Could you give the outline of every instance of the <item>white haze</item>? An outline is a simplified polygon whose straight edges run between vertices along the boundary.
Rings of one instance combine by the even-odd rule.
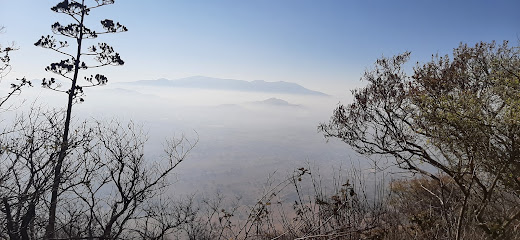
[[[318,124],[327,121],[340,100],[336,97],[246,92],[218,91],[177,88],[144,87],[140,86],[109,84],[110,85],[86,89],[85,102],[74,106],[75,120],[88,119],[109,120],[115,118],[122,121],[133,121],[143,126],[149,137],[147,152],[151,159],[160,155],[164,140],[171,137],[185,135],[191,139],[199,139],[197,146],[175,172],[177,182],[174,186],[175,193],[212,192],[216,190],[248,196],[251,190],[261,185],[270,174],[276,171],[282,174],[288,174],[297,168],[306,166],[308,162],[316,164],[325,172],[335,166],[349,167],[353,161],[356,166],[360,161],[362,169],[370,169],[369,164],[350,150],[346,144],[336,140],[326,141],[321,133],[316,132]],[[27,99],[23,106],[17,110],[3,114],[3,124],[7,123],[6,116],[28,108],[31,102],[42,103],[49,107],[65,107],[66,95],[36,86],[30,89],[26,89],[14,100]],[[283,99],[290,104],[286,106],[265,104],[260,102],[270,98]]]

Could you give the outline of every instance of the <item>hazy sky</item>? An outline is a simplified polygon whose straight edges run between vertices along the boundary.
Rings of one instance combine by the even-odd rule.
[[[330,0],[165,0],[136,1],[132,0],[118,0],[115,4],[94,10],[88,21],[98,27],[98,20],[107,18],[119,21],[129,28],[129,32],[98,38],[112,44],[127,63],[122,67],[107,67],[100,69],[112,82],[164,78],[171,79],[197,75],[248,80],[285,81],[296,82],[312,89],[335,94],[347,91],[354,86],[359,86],[360,74],[382,55],[389,56],[405,51],[411,51],[413,61],[427,61],[433,53],[447,54],[461,42],[473,44],[479,41],[508,40],[517,45],[520,38],[520,0],[502,1],[437,1],[415,0],[406,1]],[[12,41],[21,49],[12,55],[13,67],[12,77],[25,76],[30,79],[53,76],[42,71],[48,63],[62,59],[59,55],[32,45],[41,37],[51,33],[50,25],[57,21],[67,22],[67,16],[53,13],[49,8],[58,2],[48,0],[0,0],[0,25],[7,27],[0,37],[0,43],[4,45]]]

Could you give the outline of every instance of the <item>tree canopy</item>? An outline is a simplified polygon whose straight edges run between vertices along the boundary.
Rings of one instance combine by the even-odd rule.
[[[460,238],[462,226],[466,221],[473,221],[492,237],[504,236],[513,222],[517,222],[520,217],[520,147],[520,47],[511,47],[506,41],[502,44],[480,42],[474,46],[462,44],[454,50],[452,56],[433,56],[431,61],[424,64],[416,64],[412,75],[403,70],[403,66],[409,59],[411,53],[405,53],[389,58],[382,58],[377,61],[374,69],[365,73],[361,79],[368,82],[368,86],[353,91],[354,101],[347,105],[339,105],[334,111],[329,123],[320,125],[319,129],[328,137],[339,138],[362,154],[371,155],[375,154],[392,156],[400,168],[423,174],[441,182],[438,171],[453,179],[464,196],[464,203],[460,210],[456,237]],[[500,217],[488,217],[490,212],[501,212]],[[501,203],[491,205],[490,202]]]

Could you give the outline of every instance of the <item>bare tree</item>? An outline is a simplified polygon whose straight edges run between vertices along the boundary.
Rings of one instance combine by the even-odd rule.
[[[40,108],[32,108],[30,112],[18,115],[12,126],[6,128],[0,140],[2,147],[0,151],[0,159],[2,163],[0,170],[0,195],[2,199],[1,209],[5,222],[1,225],[6,227],[2,234],[8,235],[10,239],[32,239],[39,235],[46,222],[42,217],[47,214],[46,202],[46,196],[51,188],[53,172],[53,163],[57,158],[59,152],[60,138],[57,132],[61,129],[62,113],[54,111],[45,111]],[[77,132],[81,131],[86,134],[80,134],[71,138],[71,150],[83,144],[88,143],[90,137],[84,125],[78,127]]]
[[[143,151],[146,139],[143,132],[132,123],[124,125],[117,122],[105,123],[98,122],[94,130],[94,149],[85,151],[84,155],[79,157],[80,162],[84,163],[80,171],[74,174],[76,177],[72,178],[70,190],[73,194],[68,194],[71,200],[78,199],[74,206],[84,206],[85,217],[88,221],[89,237],[95,236],[104,239],[117,239],[131,233],[131,229],[148,221],[149,222],[158,216],[154,214],[164,206],[159,203],[166,203],[155,200],[168,185],[168,177],[176,167],[180,164],[195,145],[183,137],[166,142],[163,160],[152,161],[146,158]],[[175,226],[165,226],[162,230],[166,231]],[[97,236],[95,230],[99,231]]]
[[[96,31],[91,29],[84,25],[85,18],[93,10],[100,7],[114,3],[114,0],[93,0],[91,5],[86,5],[85,0],[79,1],[71,1],[65,0],[51,8],[52,11],[70,16],[72,23],[65,25],[57,22],[52,25],[52,30],[54,34],[71,39],[76,43],[76,50],[70,53],[65,50],[69,45],[68,40],[60,41],[49,35],[43,36],[34,45],[52,50],[63,55],[66,59],[50,64],[45,70],[53,73],[64,79],[70,80],[70,87],[66,90],[61,90],[56,82],[55,78],[43,79],[42,85],[50,89],[66,93],[68,98],[60,151],[58,158],[54,165],[54,179],[53,181],[48,224],[46,238],[55,238],[56,212],[60,185],[62,182],[62,170],[67,151],[69,147],[69,136],[72,112],[72,107],[75,101],[83,101],[82,95],[83,88],[96,86],[106,84],[107,78],[103,75],[99,74],[82,77],[89,84],[85,85],[79,84],[80,70],[110,65],[123,65],[124,62],[111,46],[105,43],[101,43],[87,47],[88,51],[85,52],[84,40],[96,38],[102,34],[121,32],[127,31],[126,27],[109,19],[101,20],[102,31]],[[85,62],[81,57],[90,57],[94,60],[93,63]]]
[[[18,49],[14,48],[14,44],[9,45],[11,46],[6,47],[0,46],[0,83],[6,75],[11,71],[11,66],[10,61],[11,59],[9,53]],[[0,96],[0,110],[10,109],[10,107],[5,107],[6,103],[12,96],[17,94],[21,92],[21,89],[25,86],[32,86],[31,82],[23,78],[21,79],[17,79],[18,82],[12,83],[9,85],[10,89],[5,96]],[[0,34],[6,28],[0,25]]]
[[[73,125],[67,156],[75,161],[64,161],[59,202],[56,213],[56,238],[75,239],[79,238],[114,239],[141,236],[160,238],[175,230],[178,226],[192,216],[187,212],[178,212],[179,207],[163,197],[169,190],[169,177],[177,166],[184,160],[195,144],[182,137],[166,141],[163,159],[147,159],[144,154],[146,138],[142,129],[132,123],[124,124],[114,121],[93,123],[83,122]],[[34,109],[29,113],[18,117],[6,134],[1,136],[2,148],[0,152],[0,160],[4,163],[0,167],[0,224],[0,237],[11,239],[38,239],[44,237],[50,205],[48,197],[52,189],[54,170],[53,164],[58,158],[60,149],[63,114],[58,111],[44,111],[40,109]]]

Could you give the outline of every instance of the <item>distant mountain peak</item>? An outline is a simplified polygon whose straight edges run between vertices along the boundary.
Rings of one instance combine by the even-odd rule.
[[[278,98],[273,98],[275,97],[271,98],[270,98],[263,101],[261,102],[267,103],[281,105],[287,105],[290,103],[286,101]]]
[[[301,105],[292,104],[282,99],[276,98],[273,97],[273,98],[266,99],[262,101],[251,102],[254,104],[268,105],[275,106],[299,106]]]
[[[125,83],[127,84],[153,86],[167,87],[190,88],[221,90],[243,91],[254,92],[265,92],[276,93],[299,94],[305,95],[328,96],[327,94],[321,92],[308,89],[298,84],[294,83],[281,81],[275,82],[269,82],[262,80],[247,81],[242,80],[215,78],[202,76],[193,76],[174,80],[170,80],[162,78],[155,80],[144,80]]]

